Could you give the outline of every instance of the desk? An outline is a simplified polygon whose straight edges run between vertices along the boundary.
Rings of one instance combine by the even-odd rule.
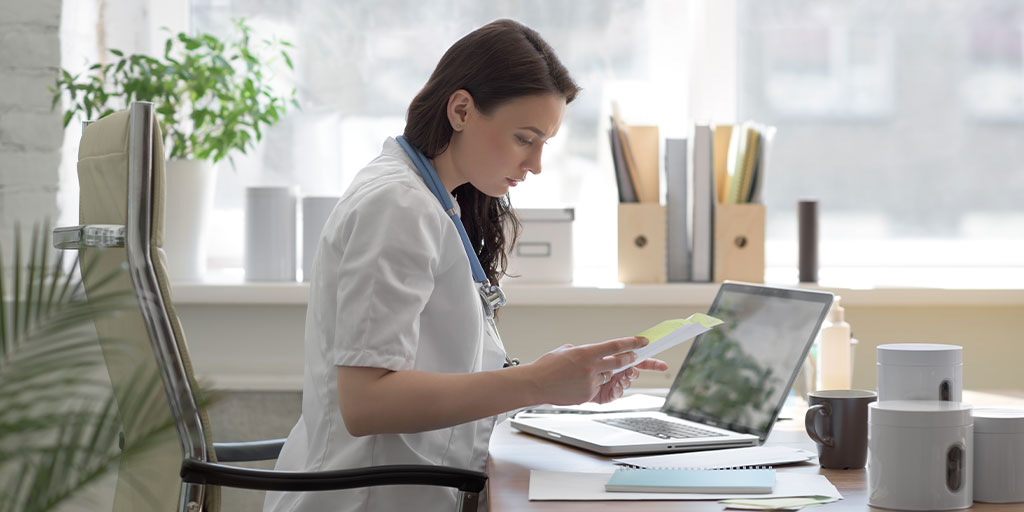
[[[720,511],[725,508],[714,501],[590,501],[580,502],[528,501],[529,474],[531,469],[558,471],[596,471],[607,470],[615,465],[608,458],[515,431],[507,421],[496,427],[491,439],[490,448],[488,493],[492,512],[545,511],[662,511],[671,510]],[[844,511],[885,510],[867,507],[867,476],[865,470],[823,470],[814,462],[779,468],[780,471],[825,475],[837,488],[845,499],[813,510]],[[766,444],[781,446],[789,446],[815,451],[815,447],[804,431],[802,417],[778,422]],[[1024,407],[1024,398],[1018,393],[1010,395],[970,392],[964,391],[964,401],[979,407],[1005,405]],[[1024,511],[1024,504],[995,505],[991,504],[976,504],[969,510],[984,511]]]

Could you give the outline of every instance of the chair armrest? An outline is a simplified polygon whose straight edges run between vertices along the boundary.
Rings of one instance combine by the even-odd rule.
[[[76,250],[80,248],[124,247],[125,237],[125,227],[120,225],[80,225],[76,226],[57,228],[53,230],[53,246],[58,249]]]
[[[317,491],[336,490],[384,485],[425,485],[451,487],[464,492],[480,493],[486,484],[487,475],[481,472],[442,466],[418,465],[396,465],[316,472],[295,472],[251,469],[186,459],[182,464],[180,474],[183,481],[190,483],[224,486],[238,488],[277,491]]]
[[[219,462],[244,462],[272,460],[278,458],[286,439],[283,438],[249,442],[213,443],[214,451]]]

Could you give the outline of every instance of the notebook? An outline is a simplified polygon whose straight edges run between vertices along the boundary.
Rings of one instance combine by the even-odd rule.
[[[772,429],[791,386],[832,303],[832,293],[728,282],[722,284],[708,312],[709,316],[721,319],[725,322],[694,340],[660,411],[576,415],[562,414],[513,418],[511,425],[517,430],[605,455],[649,454],[756,446],[765,440]]]
[[[736,493],[767,494],[773,491],[775,484],[775,469],[725,469],[721,470],[660,468],[645,469],[619,468],[613,474],[605,486],[605,490],[611,492],[664,492],[687,493]]]

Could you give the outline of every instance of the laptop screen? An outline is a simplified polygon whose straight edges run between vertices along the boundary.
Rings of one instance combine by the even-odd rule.
[[[771,430],[793,382],[831,305],[832,297],[830,293],[725,283],[721,287],[709,311],[710,315],[723,320],[723,325],[696,337],[669,393],[662,411],[670,415],[758,436],[763,441]]]

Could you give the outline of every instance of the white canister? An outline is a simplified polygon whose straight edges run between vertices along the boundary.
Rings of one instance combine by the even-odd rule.
[[[322,232],[327,220],[341,198],[336,196],[307,196],[302,199],[302,265],[303,281],[311,281],[313,261]]]
[[[246,231],[245,252],[245,275],[247,281],[295,281],[297,272],[296,255],[296,230],[297,218],[296,187],[248,187],[246,191],[245,218]]]
[[[1024,409],[1010,409],[985,408],[974,410],[974,499],[979,502],[1002,503],[1024,502]]]
[[[934,400],[958,402],[962,400],[962,347],[954,345],[920,343],[883,344],[877,347],[877,385],[879,401],[902,400]]]
[[[972,503],[973,429],[970,405],[957,402],[931,401],[881,401],[869,404],[868,477],[869,505],[896,510],[947,510],[969,508]]]

